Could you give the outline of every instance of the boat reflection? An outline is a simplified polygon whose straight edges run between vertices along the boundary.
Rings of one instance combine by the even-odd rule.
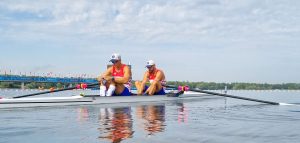
[[[83,108],[78,108],[77,111],[78,115],[77,118],[78,122],[83,122],[87,121],[90,117],[89,116],[89,112],[88,108],[81,107]]]
[[[163,132],[165,128],[166,124],[165,123],[165,105],[146,105],[142,106],[138,106],[136,109],[137,109],[136,114],[138,119],[142,120],[142,121],[140,126],[146,131],[148,135],[152,135],[158,132]]]
[[[100,111],[99,120],[99,124],[100,124],[98,129],[100,133],[99,139],[107,139],[111,141],[113,143],[118,143],[125,139],[130,138],[131,138],[134,132],[132,128],[133,124],[131,113],[131,108],[129,107],[124,107],[120,108],[101,108]]]
[[[178,123],[187,123],[188,119],[188,112],[187,107],[183,104],[185,103],[177,103],[178,109]]]

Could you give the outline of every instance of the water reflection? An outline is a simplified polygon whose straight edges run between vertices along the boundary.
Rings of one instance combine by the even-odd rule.
[[[78,109],[78,116],[77,118],[79,122],[83,122],[90,121],[89,118],[93,118],[93,114],[98,116],[97,122],[98,120],[98,125],[97,129],[99,132],[98,138],[101,140],[106,140],[113,143],[118,143],[129,138],[132,138],[136,129],[139,132],[144,131],[148,135],[153,135],[160,132],[164,132],[166,125],[166,118],[165,111],[166,113],[165,105],[141,105],[143,106],[131,107],[109,108],[100,108],[97,110],[90,109],[82,107],[83,108]],[[138,126],[135,126],[138,128],[133,128],[133,124],[134,120]]]
[[[181,123],[187,123],[188,119],[188,112],[187,107],[183,104],[185,103],[177,103],[178,109],[178,122]]]
[[[129,107],[124,107],[122,108],[102,108],[100,109],[99,122],[100,124],[98,129],[100,132],[100,134],[99,138],[102,139],[107,139],[111,141],[113,143],[118,143],[125,139],[130,138],[131,138],[134,132],[132,128],[133,124],[131,113],[131,108]]]
[[[148,135],[152,135],[158,132],[163,132],[165,128],[165,106],[163,105],[143,105],[145,106],[141,106],[137,107],[137,113],[136,111],[137,118],[143,120],[142,123],[141,127],[146,131]]]
[[[86,108],[78,108],[77,112],[78,114],[77,119],[79,122],[83,122],[88,120],[89,118],[89,110]]]

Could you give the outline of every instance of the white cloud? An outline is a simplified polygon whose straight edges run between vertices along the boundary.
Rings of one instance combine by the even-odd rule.
[[[19,24],[14,23],[15,27],[26,28],[31,31],[48,32],[58,34],[60,33],[98,35],[109,35],[130,40],[140,40],[144,43],[146,39],[152,42],[168,40],[171,41],[178,41],[187,37],[192,38],[189,42],[196,39],[192,37],[204,37],[221,38],[225,36],[231,36],[234,38],[242,36],[258,36],[253,33],[264,34],[268,34],[276,32],[299,32],[299,21],[296,17],[298,8],[295,8],[289,11],[291,5],[283,3],[279,3],[267,1],[237,1],[233,2],[224,0],[216,1],[188,1],[163,1],[165,2],[153,1],[147,4],[140,1],[82,1],[55,1],[50,2],[38,1],[33,4],[25,2],[21,3],[11,2],[2,3],[2,7],[6,7],[12,12],[16,11],[29,12],[40,16],[48,16],[49,20],[36,22],[28,21],[22,22]],[[292,21],[282,21],[281,19],[287,20],[292,19]]]
[[[48,1],[38,0],[34,2],[23,0],[1,0],[0,5],[0,43],[0,48],[9,51],[8,46],[12,49],[20,49],[24,47],[37,51],[36,53],[43,54],[38,50],[42,49],[52,54],[59,52],[61,57],[68,57],[66,61],[61,58],[55,59],[63,64],[53,68],[61,69],[72,60],[80,62],[77,58],[99,60],[103,64],[107,64],[107,55],[114,51],[119,51],[128,56],[143,55],[135,57],[141,60],[153,57],[172,66],[171,62],[159,57],[166,55],[178,57],[183,56],[189,61],[198,61],[209,69],[209,73],[201,69],[203,75],[213,73],[225,66],[218,60],[232,63],[229,68],[234,69],[238,72],[246,72],[238,67],[245,67],[238,54],[246,58],[249,65],[259,71],[259,68],[265,66],[265,63],[275,63],[261,57],[272,57],[263,50],[271,50],[278,63],[289,57],[295,61],[299,55],[287,52],[282,55],[282,47],[287,48],[292,51],[299,45],[300,27],[299,10],[300,2],[296,1],[264,0],[195,0],[136,1],[130,0],[119,1],[115,0],[80,0],[76,1],[70,0],[60,0]],[[91,68],[98,63],[91,60],[91,64],[81,65]],[[81,70],[74,68],[76,64],[72,63],[68,70]],[[194,69],[193,64],[186,63],[187,67]],[[285,68],[297,69],[292,64]],[[257,65],[258,59],[266,61]],[[180,58],[175,62],[184,64]],[[215,56],[216,60],[205,60]],[[171,78],[177,79],[177,75],[172,75]],[[223,77],[216,76],[215,79],[222,79]],[[231,58],[224,58],[222,54],[226,55]],[[35,60],[36,65],[42,65]],[[45,65],[50,64],[49,59]],[[27,52],[24,49],[18,51]],[[137,64],[143,64],[140,60]],[[243,80],[242,74],[239,79]],[[193,76],[188,78],[195,79]]]

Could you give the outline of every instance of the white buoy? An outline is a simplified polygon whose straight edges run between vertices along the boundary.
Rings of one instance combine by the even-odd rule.
[[[224,93],[225,94],[227,94],[227,86],[225,84]]]

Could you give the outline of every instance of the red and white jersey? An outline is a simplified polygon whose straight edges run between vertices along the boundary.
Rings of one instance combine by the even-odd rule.
[[[112,76],[114,76],[114,78],[120,78],[124,77],[124,70],[126,66],[125,64],[122,64],[121,68],[119,69],[121,70],[116,70],[116,67],[114,66],[112,66]],[[131,86],[131,77],[128,82],[124,84],[125,87],[129,89],[130,92]]]
[[[153,73],[149,73],[149,77],[148,77],[151,84],[153,81],[154,81],[158,72],[162,70],[156,69],[155,70]],[[160,81],[163,87],[164,86],[166,85],[166,80],[164,79]]]

